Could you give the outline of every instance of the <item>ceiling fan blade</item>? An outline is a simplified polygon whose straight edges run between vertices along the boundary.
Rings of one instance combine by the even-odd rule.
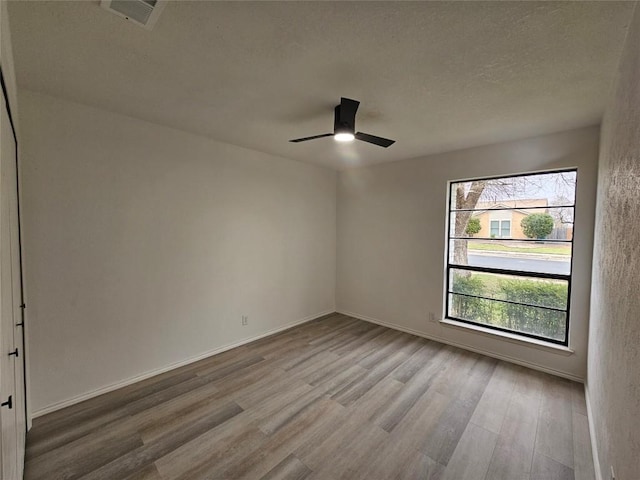
[[[372,135],[361,132],[356,132],[355,137],[356,139],[370,143],[386,148],[395,143],[395,140],[392,140]]]
[[[340,115],[339,122],[342,126],[347,125],[354,129],[355,123],[355,116],[359,106],[360,102],[352,99],[341,97],[340,111]]]
[[[306,137],[295,139],[290,140],[289,142],[297,143],[311,140],[326,137],[332,136],[335,134],[331,133],[326,133],[324,134],[318,135],[307,137]]]

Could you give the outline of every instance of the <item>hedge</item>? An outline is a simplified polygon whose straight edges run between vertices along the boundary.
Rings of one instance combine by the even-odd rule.
[[[562,309],[567,308],[568,289],[566,284],[562,284],[528,279],[499,279],[497,289],[489,290],[481,278],[475,275],[454,274],[453,279],[452,292],[485,297],[479,298],[453,294],[450,307],[452,316],[485,324],[559,340],[564,340],[566,324],[566,312],[534,307],[536,306]],[[535,306],[521,305],[491,300],[492,299],[524,303]]]

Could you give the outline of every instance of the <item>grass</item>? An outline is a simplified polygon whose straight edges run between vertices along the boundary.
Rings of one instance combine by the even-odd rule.
[[[568,256],[571,255],[571,247],[569,246],[558,245],[540,246],[534,246],[530,247],[526,246],[509,246],[501,244],[487,243],[482,243],[468,242],[468,250],[479,250],[486,251],[507,252],[530,253],[537,253],[555,255],[564,255]]]

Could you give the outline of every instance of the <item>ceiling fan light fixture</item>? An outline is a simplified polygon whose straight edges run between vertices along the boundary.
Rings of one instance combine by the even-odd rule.
[[[339,132],[341,133],[337,133],[334,135],[334,139],[339,142],[349,142],[354,141],[355,137],[353,133],[345,132]]]

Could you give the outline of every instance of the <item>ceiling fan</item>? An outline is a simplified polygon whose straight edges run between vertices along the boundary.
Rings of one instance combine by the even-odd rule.
[[[355,116],[360,102],[358,101],[342,97],[340,104],[335,107],[334,126],[334,132],[290,140],[290,142],[296,143],[332,136],[339,142],[349,142],[355,139],[377,145],[386,148],[395,143],[395,141],[361,132],[355,132]]]

